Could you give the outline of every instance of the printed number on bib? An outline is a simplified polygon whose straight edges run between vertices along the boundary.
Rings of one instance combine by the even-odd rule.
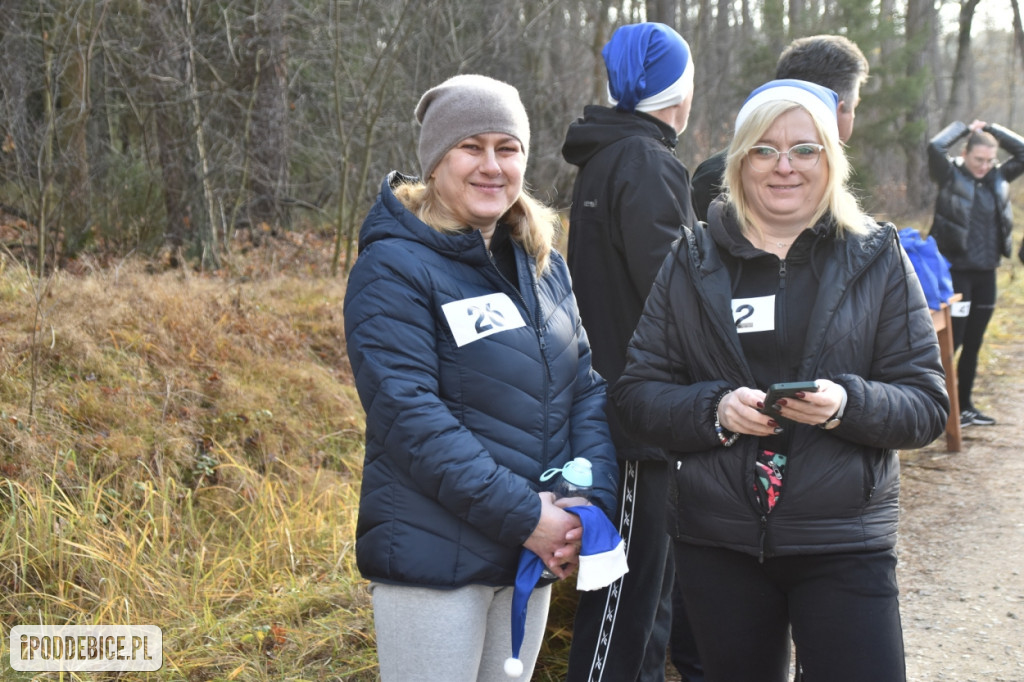
[[[744,333],[773,331],[775,327],[775,295],[750,298],[738,298],[732,300],[732,313],[737,333]]]
[[[441,307],[457,344],[460,347],[499,332],[514,329],[525,326],[525,322],[515,304],[505,293],[493,294],[450,302]]]
[[[969,301],[958,301],[950,304],[950,311],[951,317],[968,317],[970,312],[971,302]]]

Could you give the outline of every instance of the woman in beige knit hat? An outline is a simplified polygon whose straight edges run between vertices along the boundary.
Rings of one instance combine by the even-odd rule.
[[[581,538],[580,519],[557,504],[540,480],[541,473],[579,456],[592,461],[593,503],[609,514],[616,502],[617,466],[604,415],[605,384],[591,368],[589,345],[579,319],[566,265],[553,246],[557,216],[522,189],[530,140],[529,120],[514,86],[483,76],[462,74],[427,91],[418,103],[420,179],[389,173],[360,233],[360,254],[349,278],[344,310],[348,353],[366,417],[366,447],[356,546],[358,569],[370,582],[381,676],[384,681],[435,680],[508,680],[503,666],[510,655],[512,599],[520,557],[529,549],[561,579],[575,571]],[[522,680],[530,678],[541,644],[550,596],[550,580],[531,593],[520,655]]]

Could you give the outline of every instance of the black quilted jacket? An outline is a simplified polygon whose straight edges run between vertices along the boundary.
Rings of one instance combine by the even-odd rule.
[[[936,336],[921,288],[891,224],[872,224],[869,234],[835,240],[834,231],[815,226],[816,238],[836,241],[821,251],[828,254],[810,307],[807,336],[800,350],[798,377],[830,379],[844,386],[849,396],[842,425],[829,431],[806,425],[792,425],[787,473],[780,498],[771,514],[764,516],[756,498],[754,474],[758,438],[743,435],[731,448],[722,447],[713,427],[715,400],[729,389],[756,385],[737,333],[732,312],[732,282],[717,245],[704,225],[687,230],[659,273],[630,346],[626,368],[612,395],[623,422],[636,436],[665,449],[678,459],[675,537],[694,544],[724,547],[758,556],[768,556],[882,549],[895,545],[898,519],[899,463],[896,449],[922,447],[943,433],[949,409]]]

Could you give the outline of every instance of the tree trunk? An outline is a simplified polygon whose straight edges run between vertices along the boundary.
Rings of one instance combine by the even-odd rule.
[[[971,32],[974,15],[980,0],[961,0],[959,24],[957,55],[951,82],[949,99],[945,108],[943,118],[944,122],[959,120],[967,117],[968,110],[975,103],[966,101],[965,92],[969,91],[973,77],[973,66],[971,52]]]
[[[804,26],[804,20],[806,15],[806,11],[803,0],[789,0],[788,16],[789,20],[789,32],[791,37],[797,37],[805,35]]]
[[[30,131],[29,115],[27,103],[32,86],[39,84],[30,82],[33,75],[28,61],[30,41],[27,28],[23,22],[26,0],[3,0],[0,4],[0,26],[5,27],[0,39],[0,62],[4,65],[0,72],[0,91],[6,94],[4,105],[4,116],[0,123],[0,130],[4,135],[2,142],[4,151],[11,154],[13,169],[5,180],[36,175],[32,170],[36,156],[32,151],[33,136]]]
[[[592,81],[593,88],[591,102],[607,104],[607,74],[601,54],[603,47],[611,37],[609,14],[610,0],[598,0],[590,10],[589,23],[593,28],[592,53],[595,57]]]
[[[654,22],[659,22],[672,27],[676,27],[676,3],[672,0],[645,0],[647,21]]]
[[[193,19],[192,0],[181,0],[185,34],[187,43],[185,56],[186,84],[187,94],[191,107],[192,141],[199,166],[199,175],[202,191],[204,213],[194,212],[195,217],[202,217],[202,223],[196,226],[199,240],[198,249],[202,267],[216,268],[219,263],[218,221],[213,188],[211,182],[208,149],[204,129],[204,123],[196,68],[197,56],[195,46],[195,30]]]
[[[1017,55],[1024,64],[1024,29],[1018,0],[1011,0],[1013,15],[1014,43],[1016,49],[1011,51],[1010,60],[1011,86],[1009,101],[1009,109],[1006,121],[1006,125],[1012,129],[1017,130],[1016,117],[1016,97],[1018,78],[1020,71],[1017,67]]]
[[[906,20],[906,40],[910,56],[907,67],[907,77],[912,83],[921,78],[924,72],[937,73],[939,64],[929,63],[928,55],[933,51],[926,48],[933,40],[937,15],[933,0],[908,0]],[[905,138],[901,140],[906,160],[907,173],[906,182],[908,203],[920,210],[929,205],[933,192],[927,173],[926,158],[927,126],[924,132],[912,139]],[[928,121],[928,89],[922,87],[922,93],[918,102],[914,104],[906,117],[906,121]]]
[[[762,0],[762,15],[764,32],[768,42],[768,51],[772,54],[779,55],[786,43],[786,35],[784,23],[786,13],[784,0]]]
[[[249,207],[250,224],[254,227],[263,223],[273,225],[289,223],[288,212],[282,201],[289,195],[289,178],[290,138],[288,124],[287,68],[286,64],[287,42],[285,31],[286,9],[287,3],[282,0],[266,0],[266,6],[254,16],[255,27],[250,52],[252,60],[251,82],[245,85],[254,90],[250,144],[251,167],[250,186],[251,199]]]

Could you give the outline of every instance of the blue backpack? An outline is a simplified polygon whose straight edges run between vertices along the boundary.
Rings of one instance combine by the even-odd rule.
[[[940,253],[933,237],[922,238],[917,230],[909,227],[900,230],[898,234],[901,244],[908,255],[920,282],[930,309],[939,310],[942,304],[947,302],[954,293],[948,260]]]

